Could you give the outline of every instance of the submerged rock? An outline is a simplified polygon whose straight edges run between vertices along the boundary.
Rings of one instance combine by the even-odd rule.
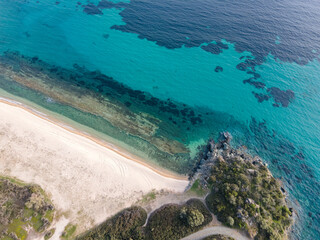
[[[292,90],[288,90],[284,91],[276,87],[271,87],[270,89],[269,87],[267,91],[271,94],[274,99],[276,103],[282,103],[280,104],[284,107],[288,107],[289,103],[295,98],[295,95],[293,91]]]
[[[218,73],[223,71],[223,68],[220,66],[216,66],[215,71],[216,72]]]

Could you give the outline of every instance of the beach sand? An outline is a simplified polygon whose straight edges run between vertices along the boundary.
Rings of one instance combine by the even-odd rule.
[[[20,179],[26,182],[38,184],[50,195],[59,214],[64,215],[61,218],[65,225],[69,221],[78,225],[78,232],[97,224],[124,208],[132,205],[145,194],[153,190],[159,190],[163,189],[175,192],[183,192],[188,185],[188,181],[183,177],[164,172],[123,153],[119,150],[108,148],[108,146],[98,140],[59,123],[55,123],[53,120],[16,103],[0,100],[0,174]]]

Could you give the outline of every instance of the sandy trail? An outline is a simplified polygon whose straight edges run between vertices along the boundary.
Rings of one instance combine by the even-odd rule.
[[[80,229],[88,228],[136,202],[144,194],[154,189],[159,190],[164,189],[176,192],[183,192],[189,182],[167,174],[146,165],[135,161],[131,158],[108,148],[98,141],[66,127],[56,125],[53,121],[42,118],[40,114],[30,112],[27,108],[13,104],[8,104],[1,100],[0,105],[0,174],[15,177],[27,182],[32,182],[40,185],[52,197],[54,205],[69,220],[79,224]]]
[[[226,227],[222,226],[215,226],[207,228],[206,228],[188,236],[180,240],[200,240],[208,236],[215,234],[219,234],[231,237],[235,239],[236,240],[251,240],[242,233],[239,230]]]

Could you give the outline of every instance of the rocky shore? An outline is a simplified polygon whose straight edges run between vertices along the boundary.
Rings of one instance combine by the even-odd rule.
[[[264,163],[262,159],[258,156],[253,156],[249,154],[245,148],[234,148],[230,145],[232,140],[232,135],[228,132],[221,132],[219,138],[216,143],[212,138],[208,143],[200,154],[197,162],[190,177],[194,180],[199,179],[203,187],[207,188],[211,184],[208,184],[208,180],[212,174],[211,168],[217,163],[218,158],[227,158],[234,157],[240,160],[246,161],[251,163],[256,166],[263,166],[268,167],[267,163]]]
[[[234,149],[230,144],[232,137],[229,133],[225,132],[220,135],[217,144],[211,139],[200,156],[192,177],[194,181],[199,181],[202,187],[210,191],[205,200],[208,208],[218,217],[218,220],[228,226],[246,230],[251,238],[258,239],[287,239],[288,232],[292,223],[293,209],[289,208],[285,197],[284,190],[281,186],[280,182],[273,177],[267,166],[260,157],[251,155],[243,148]]]

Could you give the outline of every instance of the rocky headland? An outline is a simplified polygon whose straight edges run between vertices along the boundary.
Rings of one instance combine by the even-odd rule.
[[[225,132],[221,134],[217,144],[212,140],[208,143],[200,157],[197,165],[194,171],[193,179],[199,182],[199,186],[210,191],[205,200],[208,208],[217,216],[219,221],[228,226],[245,230],[251,238],[258,239],[287,239],[288,231],[292,223],[293,210],[287,204],[284,190],[281,186],[281,183],[273,177],[267,166],[260,157],[250,155],[245,149],[241,148],[236,149],[231,147],[230,143],[232,138],[229,133]]]

